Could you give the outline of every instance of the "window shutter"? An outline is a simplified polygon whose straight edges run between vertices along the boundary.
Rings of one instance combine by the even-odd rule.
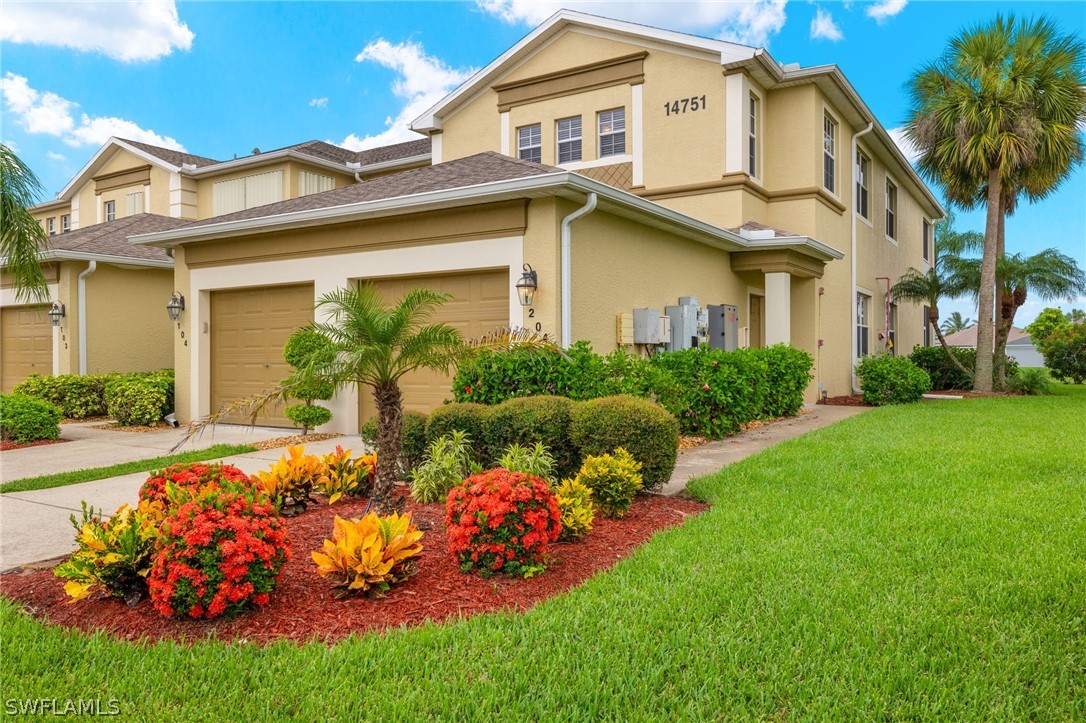
[[[135,192],[126,195],[126,216],[131,216],[145,212],[144,211],[144,192]]]

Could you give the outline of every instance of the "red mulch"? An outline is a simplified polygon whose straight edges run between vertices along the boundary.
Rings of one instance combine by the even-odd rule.
[[[841,396],[829,397],[817,403],[833,406],[869,406],[864,401],[862,395],[847,395]]]
[[[66,442],[71,441],[63,438],[52,440],[41,440],[33,442],[21,444],[16,443],[10,440],[0,440],[0,451],[12,451],[26,448],[42,446]]]
[[[157,640],[168,638],[191,641],[207,637],[265,644],[278,639],[335,641],[350,634],[466,617],[506,609],[524,611],[544,600],[575,587],[596,573],[609,568],[659,531],[682,523],[689,516],[707,510],[707,505],[688,500],[655,495],[638,496],[626,516],[616,521],[597,517],[594,528],[579,542],[552,545],[545,572],[526,580],[499,575],[489,578],[462,573],[448,550],[443,504],[407,505],[415,523],[424,529],[418,574],[394,587],[384,599],[354,597],[336,600],[329,582],[318,575],[309,553],[319,549],[323,540],[331,536],[333,516],[356,517],[362,514],[366,500],[350,500],[331,507],[322,504],[286,521],[292,540],[292,559],[285,565],[282,582],[269,605],[228,620],[200,621],[170,619],[160,616],[146,599],[131,609],[118,599],[91,599],[70,603],[63,590],[63,582],[49,569],[26,570],[0,576],[0,593],[23,605],[31,614],[48,622],[89,632],[99,629],[120,638]]]

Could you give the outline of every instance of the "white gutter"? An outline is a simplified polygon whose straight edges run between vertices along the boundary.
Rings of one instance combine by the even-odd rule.
[[[40,260],[99,261],[105,263],[120,265],[168,269],[175,267],[172,259],[160,260],[147,259],[111,254],[86,253],[66,250],[50,250],[39,255]],[[6,266],[6,259],[0,259],[0,266]]]
[[[97,260],[89,260],[87,269],[79,274],[77,282],[78,334],[79,375],[87,374],[87,325],[86,278],[96,271]]]
[[[585,205],[563,218],[561,226],[561,346],[568,349],[572,344],[572,300],[571,277],[571,226],[572,222],[591,213],[596,209],[598,198],[596,192],[590,192]]]
[[[185,176],[195,177],[212,176],[217,175],[241,168],[259,166],[280,161],[294,160],[348,174],[350,170],[346,163],[339,163],[293,150],[277,150],[230,160],[224,162],[192,168],[186,167],[181,170]]]
[[[852,392],[856,394],[860,393],[858,382],[855,371],[858,349],[857,342],[857,336],[854,328],[855,322],[857,295],[857,264],[856,260],[857,246],[857,223],[855,201],[853,197],[851,211],[851,238],[850,261],[851,270],[850,274],[851,282],[851,314],[849,325],[853,330],[851,337],[852,352],[851,357],[851,382]],[[868,123],[867,127],[863,130],[853,134],[851,138],[851,150],[850,161],[853,165],[852,178],[852,185],[855,186],[857,147],[858,138],[870,132],[874,127],[874,121]]]
[[[364,173],[391,169],[406,165],[412,165],[419,164],[430,161],[432,157],[432,153],[427,153],[414,156],[407,157],[376,163],[360,165],[359,170]]]

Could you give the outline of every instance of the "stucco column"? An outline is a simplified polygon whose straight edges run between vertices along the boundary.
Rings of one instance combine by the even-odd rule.
[[[791,275],[786,272],[765,273],[765,319],[766,337],[765,342],[767,346],[780,343],[791,343]]]
[[[327,406],[333,413],[332,421],[317,428],[316,432],[340,432],[354,435],[358,432],[359,402],[359,391],[354,385],[339,390],[330,401],[320,403],[321,406]],[[337,289],[350,287],[351,282],[349,278],[330,275],[326,277],[314,279],[314,305],[324,295]],[[315,322],[329,321],[329,313],[318,310],[315,313]],[[369,393],[370,389],[366,387],[363,393]]]

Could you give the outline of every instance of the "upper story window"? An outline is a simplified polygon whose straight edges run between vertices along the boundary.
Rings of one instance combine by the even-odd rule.
[[[111,221],[115,220],[116,216],[116,207],[115,201],[106,201],[104,205],[104,209],[105,221]]]
[[[923,233],[922,238],[923,250],[923,259],[930,262],[931,258],[931,233],[932,227],[930,222],[926,219],[923,222]]]
[[[144,192],[134,192],[126,195],[126,216],[133,216],[144,212]]]
[[[603,111],[598,114],[599,146],[599,157],[621,155],[626,152],[625,139],[625,108],[618,108],[613,110]]]
[[[857,338],[856,351],[858,358],[865,356],[869,353],[869,327],[870,297],[861,293],[856,296],[856,334]]]
[[[70,215],[61,215],[61,232],[67,232],[71,230]]]
[[[823,142],[824,150],[824,178],[823,183],[825,188],[832,193],[836,192],[835,178],[836,174],[836,146],[837,124],[828,114],[824,116]]]
[[[871,167],[870,159],[858,150],[856,160],[856,211],[864,218],[870,220],[870,210],[869,187]]]
[[[541,163],[541,124],[535,124],[535,125],[524,127],[518,129],[518,155],[519,159],[537,163]]]
[[[896,224],[897,216],[897,188],[891,181],[887,180],[886,185],[886,235],[892,239],[897,239],[897,228]]]
[[[56,217],[51,217],[47,219],[47,231],[49,235],[56,235]]]
[[[564,119],[557,121],[557,148],[558,164],[580,161],[582,157],[582,125],[581,116]]]
[[[758,138],[759,106],[759,99],[752,93],[749,98],[748,160],[748,174],[753,177],[758,177],[758,160],[757,156]]]

